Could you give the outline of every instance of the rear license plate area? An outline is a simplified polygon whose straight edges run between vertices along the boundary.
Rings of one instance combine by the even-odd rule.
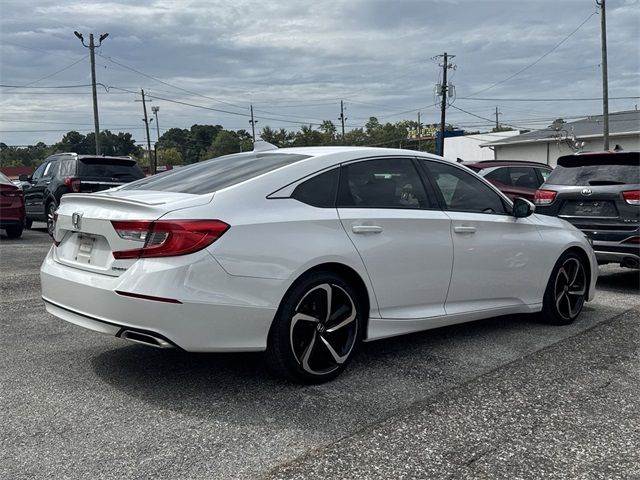
[[[78,249],[75,258],[76,261],[80,263],[91,264],[91,259],[92,253],[94,249],[96,238],[95,236],[84,234],[78,234]]]
[[[617,211],[612,201],[602,201],[594,200],[584,201],[580,200],[578,201],[567,201],[563,206],[560,215],[576,216],[581,217],[617,217]]]

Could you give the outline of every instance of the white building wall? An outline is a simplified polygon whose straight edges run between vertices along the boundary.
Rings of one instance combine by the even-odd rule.
[[[546,163],[553,167],[557,166],[557,158],[564,155],[570,155],[576,152],[568,146],[566,142],[536,142],[519,144],[495,146],[497,160],[520,160],[541,162]],[[640,151],[640,135],[634,134],[629,135],[614,135],[610,137],[610,148],[613,149],[615,145],[619,145],[626,151]],[[586,142],[581,150],[585,152],[592,151],[601,151],[603,147],[603,140],[601,136],[596,138],[579,139],[580,142]]]
[[[469,161],[494,160],[494,151],[489,148],[481,148],[480,144],[499,140],[514,136],[519,135],[520,131],[509,131],[507,132],[502,132],[479,134],[445,138],[445,149],[444,147],[445,158],[454,162],[459,158]]]

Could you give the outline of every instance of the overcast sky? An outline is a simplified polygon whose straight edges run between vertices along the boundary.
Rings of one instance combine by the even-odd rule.
[[[377,116],[381,122],[415,119],[419,110],[425,123],[439,122],[439,108],[434,105],[434,87],[442,73],[433,57],[444,52],[456,55],[449,77],[457,95],[447,113],[447,121],[464,129],[487,131],[498,105],[503,123],[540,129],[558,117],[568,118],[602,113],[601,101],[580,100],[536,102],[511,100],[601,98],[600,43],[600,20],[594,0],[446,1],[302,0],[170,0],[148,1],[0,0],[0,141],[10,145],[57,142],[69,130],[93,132],[89,53],[73,33],[110,34],[96,53],[97,76],[101,129],[131,132],[140,144],[144,139],[141,104],[136,94],[143,87],[159,110],[161,132],[171,127],[189,128],[192,124],[220,124],[229,129],[249,129],[249,104],[254,104],[258,130],[267,125],[295,130],[302,124],[318,124],[325,118],[339,125],[340,99],[344,100],[347,129],[364,125],[369,116]],[[611,97],[640,97],[640,0],[607,0],[609,67],[609,93]],[[635,109],[640,99],[610,100],[610,111]],[[538,60],[536,64],[507,79]]]

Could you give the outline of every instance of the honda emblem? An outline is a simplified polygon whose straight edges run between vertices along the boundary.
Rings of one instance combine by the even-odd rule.
[[[81,225],[81,223],[82,213],[78,212],[74,212],[72,215],[72,225],[74,229],[79,230]]]

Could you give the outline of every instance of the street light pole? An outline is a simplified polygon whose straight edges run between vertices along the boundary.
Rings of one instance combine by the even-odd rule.
[[[160,135],[158,116],[159,106],[152,106],[152,111],[155,117],[157,134],[157,139],[154,145],[154,158],[155,168],[157,169],[158,162],[157,151],[157,146],[159,141]]]
[[[600,7],[601,23],[601,60],[602,78],[603,100],[603,147],[604,151],[608,151],[610,146],[609,131],[608,93],[608,78],[607,55],[606,22],[606,7],[605,0],[596,0],[596,4]]]
[[[84,43],[83,35],[75,30],[74,32],[75,36],[79,39],[85,48],[89,48],[90,54],[92,85],[93,108],[94,116],[95,151],[98,156],[100,153],[99,132],[100,134],[96,84],[95,59],[95,48],[100,47],[103,40],[110,34],[106,33],[100,35],[98,45],[95,45],[93,32],[89,36],[89,46]]]

